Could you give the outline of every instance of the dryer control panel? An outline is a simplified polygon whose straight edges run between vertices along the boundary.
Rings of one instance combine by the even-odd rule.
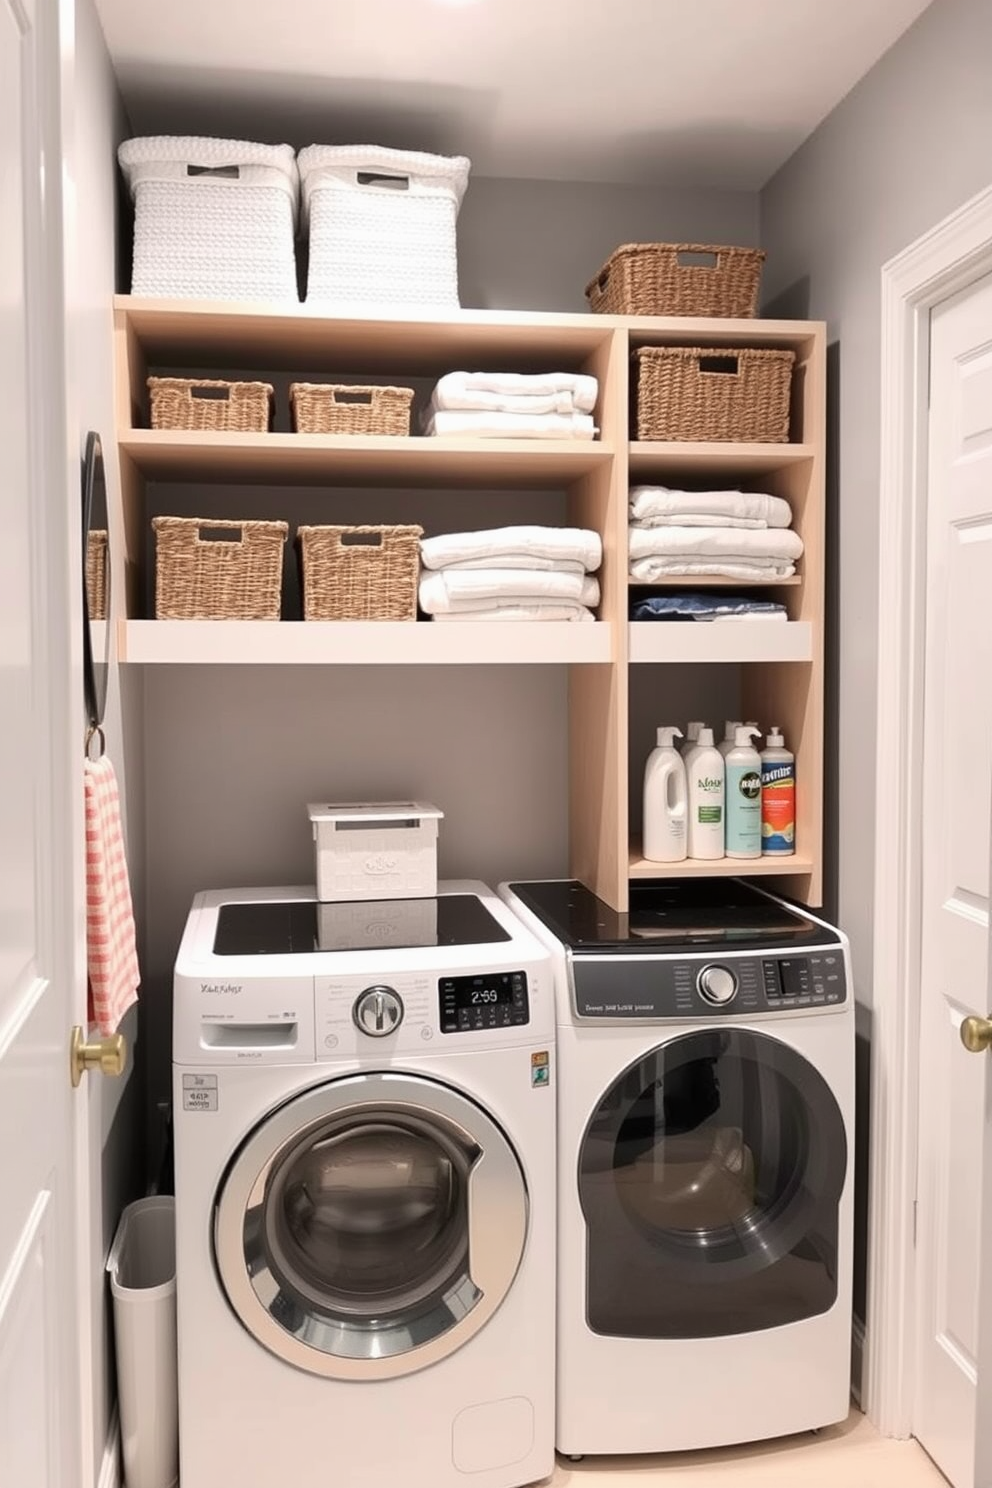
[[[825,946],[807,954],[716,954],[697,957],[672,957],[644,955],[572,956],[570,964],[577,1015],[589,1019],[685,1019],[695,1017],[762,1015],[836,1009],[848,1001],[844,948]]]

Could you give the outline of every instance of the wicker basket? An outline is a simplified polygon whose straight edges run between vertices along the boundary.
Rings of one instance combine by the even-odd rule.
[[[87,533],[85,563],[85,577],[87,614],[89,621],[107,620],[107,587],[106,583],[108,550],[108,533],[106,529],[92,529]]]
[[[298,530],[302,567],[305,620],[416,620],[419,567],[419,540],[424,531],[419,525],[396,526],[301,526]]]
[[[351,434],[397,436],[409,436],[413,390],[401,387],[295,383],[289,388],[295,430],[300,433],[317,434]]]
[[[151,522],[156,536],[156,619],[279,619],[283,549],[289,525],[281,521],[236,521],[158,516]]]
[[[766,255],[763,250],[713,245],[660,243],[656,244],[628,244],[618,247],[585,292],[593,313],[625,315],[653,315],[746,318],[756,314],[762,266]]]
[[[795,354],[784,349],[672,347],[644,347],[634,353],[638,368],[636,407],[636,437],[641,440],[722,442],[788,442],[789,433],[791,378]]]
[[[151,428],[155,429],[268,432],[273,386],[259,382],[234,382],[222,380],[149,377],[147,381],[150,399]]]

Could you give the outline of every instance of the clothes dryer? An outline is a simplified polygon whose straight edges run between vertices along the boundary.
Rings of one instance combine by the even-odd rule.
[[[174,1063],[181,1480],[184,1488],[268,1488],[272,1485],[431,1488],[511,1488],[547,1476],[553,1464],[555,1150],[552,976],[548,951],[482,883],[444,883],[434,899],[318,905],[312,889],[267,889],[199,894],[190,914],[175,968]]]
[[[801,909],[735,881],[681,880],[632,885],[630,913],[620,915],[573,880],[502,886],[508,902],[553,951],[556,965],[559,1183],[557,1446],[568,1455],[664,1452],[745,1442],[820,1427],[844,1418],[849,1410],[852,1250],[852,1158],[854,1107],[854,1015],[846,940],[838,930]]]

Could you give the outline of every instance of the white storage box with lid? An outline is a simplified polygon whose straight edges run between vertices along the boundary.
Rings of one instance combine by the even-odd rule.
[[[293,149],[287,145],[270,146],[246,141],[191,137],[155,136],[130,139],[119,145],[118,158],[135,204],[134,246],[131,291],[135,296],[298,302],[294,244],[299,198],[299,180]]]
[[[325,902],[402,899],[434,896],[437,890],[437,847],[438,823],[445,813],[428,802],[389,802],[385,803],[310,803],[308,808],[315,844],[317,900]]]
[[[301,151],[298,161],[303,193],[304,224],[309,221],[309,258],[307,301],[356,310],[458,308],[456,224],[459,207],[468,183],[469,159],[359,145],[337,147],[313,145]]]

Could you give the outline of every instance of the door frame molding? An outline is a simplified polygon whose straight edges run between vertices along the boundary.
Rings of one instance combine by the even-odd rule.
[[[916,1296],[914,1218],[918,1153],[918,1069],[920,1034],[920,939],[922,816],[919,792],[923,754],[929,344],[930,309],[992,271],[992,191],[989,187],[885,264],[881,273],[881,369],[878,612],[878,648],[873,995],[871,1014],[871,1143],[869,1177],[868,1296],[863,1395],[866,1412],[883,1435],[905,1437],[912,1433],[915,1380]]]

